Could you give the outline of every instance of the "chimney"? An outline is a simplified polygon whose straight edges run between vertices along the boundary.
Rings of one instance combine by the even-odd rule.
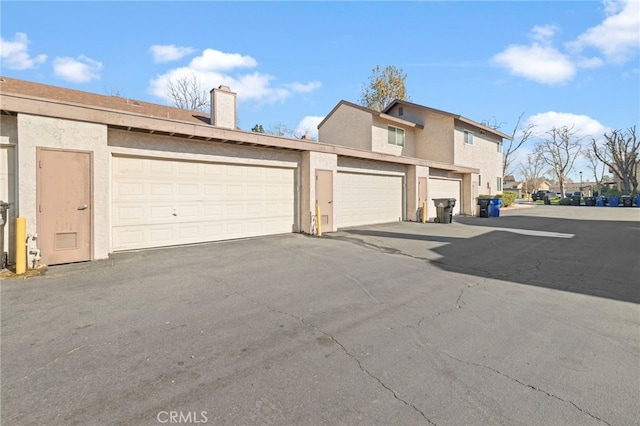
[[[236,98],[237,94],[231,91],[229,87],[221,84],[217,89],[215,88],[211,90],[211,125],[231,129],[236,129]]]

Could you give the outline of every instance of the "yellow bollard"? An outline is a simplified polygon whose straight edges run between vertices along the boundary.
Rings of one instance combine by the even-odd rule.
[[[317,236],[321,237],[322,235],[321,220],[320,209],[319,205],[316,205],[316,218],[317,232]]]
[[[17,217],[16,222],[16,274],[22,274],[26,272],[26,218]]]
[[[426,223],[426,202],[423,201],[422,204],[422,223]]]

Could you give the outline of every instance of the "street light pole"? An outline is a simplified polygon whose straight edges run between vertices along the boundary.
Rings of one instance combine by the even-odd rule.
[[[582,193],[583,189],[583,184],[582,175],[582,171],[579,172],[580,176],[580,190]]]

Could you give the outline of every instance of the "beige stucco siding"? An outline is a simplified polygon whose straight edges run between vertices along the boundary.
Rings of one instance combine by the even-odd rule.
[[[372,138],[372,118],[371,114],[361,110],[342,104],[333,113],[330,120],[325,121],[323,125],[319,128],[318,139],[320,142],[366,150],[371,150]]]
[[[398,156],[415,157],[415,143],[414,130],[413,128],[405,127],[395,123],[390,123],[386,120],[374,116],[372,126],[372,151]],[[405,141],[404,146],[391,145],[388,141],[389,130],[389,126],[405,130]]]
[[[454,140],[455,146],[455,164],[474,167],[480,169],[481,181],[478,188],[479,194],[487,194],[494,195],[501,192],[497,187],[497,178],[501,177],[502,167],[502,154],[498,150],[498,145],[499,141],[496,137],[492,137],[478,129],[463,123],[457,123],[455,130],[455,136]],[[474,141],[473,145],[465,144],[465,130],[473,132],[474,136]],[[478,185],[478,175],[474,175],[474,182]]]
[[[438,114],[428,111],[424,111],[423,119],[425,128],[421,131],[418,131],[416,137],[416,157],[440,162],[450,164],[455,164],[454,159],[453,132],[453,118],[449,116]]]
[[[36,157],[36,147],[42,147],[93,152],[93,251],[92,258],[97,259],[107,258],[110,249],[109,228],[110,201],[109,194],[109,158],[107,146],[107,127],[104,125],[23,114],[18,114],[18,149],[19,215],[27,220],[27,235],[35,235],[37,231],[37,214],[36,181],[37,172]],[[34,257],[30,254],[29,265]]]
[[[335,173],[337,169],[337,156],[334,154],[328,154],[316,152],[304,152],[302,155],[302,164],[300,169],[301,203],[301,231],[311,235],[312,231],[312,218],[315,214],[316,187],[315,180],[316,170],[328,170],[332,172],[333,176],[332,182],[333,186],[332,191],[334,195],[336,191],[336,184]],[[335,222],[333,220],[334,229],[322,229],[327,232],[335,231]]]
[[[12,204],[6,212],[4,228],[4,245],[1,249],[8,253],[9,264],[15,262],[15,221],[17,209],[16,198],[16,178],[17,174],[16,167],[17,122],[16,117],[2,115],[0,118],[0,201]]]

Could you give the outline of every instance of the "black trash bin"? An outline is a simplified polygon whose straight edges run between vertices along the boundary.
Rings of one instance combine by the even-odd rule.
[[[483,217],[488,218],[489,216],[489,211],[490,199],[486,198],[479,198],[478,201],[478,205],[480,206],[479,213],[479,217]]]
[[[574,206],[580,206],[581,204],[581,197],[579,196],[572,196],[571,199],[571,204]]]
[[[620,201],[623,207],[632,207],[633,203],[633,198],[629,195],[624,195],[620,197]]]
[[[585,202],[585,206],[596,206],[596,197],[586,197],[584,198]]]
[[[437,210],[437,217],[433,220],[437,223],[452,223],[453,209],[455,205],[456,199],[454,198],[440,198],[438,199],[433,199],[435,205]]]
[[[4,229],[7,222],[7,211],[9,207],[9,204],[4,202],[0,200],[0,270],[5,268],[7,265],[7,260],[8,256],[4,246]]]

